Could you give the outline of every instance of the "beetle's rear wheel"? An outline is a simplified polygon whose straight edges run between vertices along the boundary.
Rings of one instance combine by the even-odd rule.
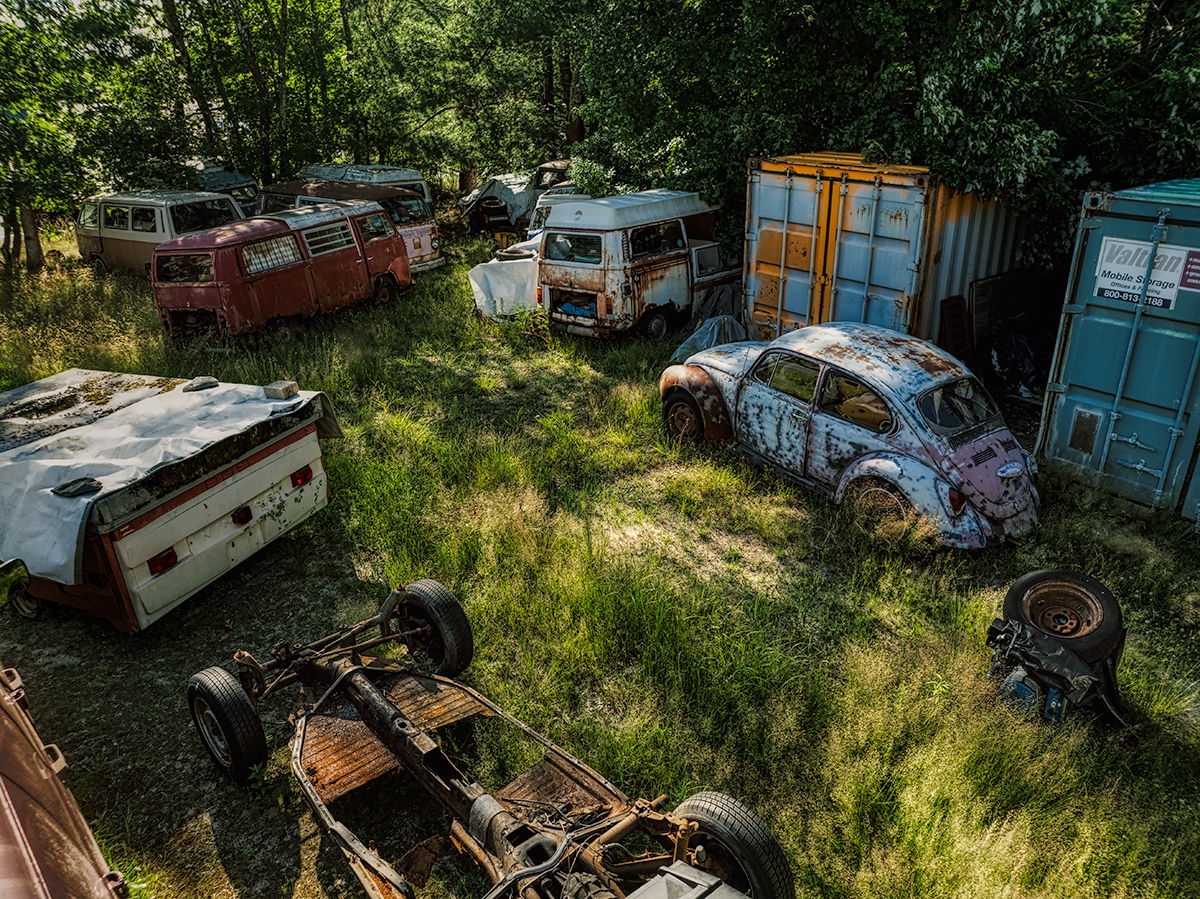
[[[914,512],[912,505],[898,488],[886,481],[874,477],[857,479],[847,489],[846,498],[855,504],[861,512],[877,523],[887,523],[906,524],[911,520]]]

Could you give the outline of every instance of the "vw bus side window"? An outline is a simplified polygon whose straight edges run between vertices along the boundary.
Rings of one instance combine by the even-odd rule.
[[[365,242],[370,242],[394,236],[394,230],[386,215],[382,213],[376,213],[358,219],[359,227]]]
[[[271,193],[260,194],[261,214],[270,214],[293,208],[297,205],[296,197]]]
[[[686,247],[681,223],[677,220],[632,229],[630,233],[630,242],[631,258],[635,259],[682,250]]]
[[[588,264],[599,264],[602,257],[602,239],[600,235],[569,234],[552,232],[547,234],[545,241],[545,257],[549,260],[569,261]]]
[[[105,205],[103,208],[103,224],[104,228],[114,230],[129,230],[129,207],[121,206],[113,206]]]
[[[330,226],[310,229],[302,233],[309,252],[312,257],[354,246],[355,242],[348,222],[342,221]]]
[[[213,199],[180,204],[170,207],[171,218],[175,234],[179,235],[220,226],[238,220],[239,216],[233,201],[229,199]]]
[[[97,228],[99,224],[99,207],[95,204],[84,204],[81,210],[79,218],[79,226],[85,228]]]
[[[242,246],[242,256],[247,273],[252,275],[302,261],[302,257],[294,234],[288,234]]]
[[[151,233],[158,231],[156,210],[151,207],[132,207],[132,228],[134,231]]]

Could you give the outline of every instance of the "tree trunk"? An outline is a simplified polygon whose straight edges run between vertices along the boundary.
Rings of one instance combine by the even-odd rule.
[[[274,180],[271,153],[271,131],[270,122],[271,106],[268,83],[258,62],[254,47],[243,14],[240,0],[232,0],[230,5],[243,54],[255,85],[259,96],[259,139],[260,173],[263,183],[269,183]]]
[[[543,49],[543,109],[548,117],[553,116],[555,103],[554,90],[554,58],[552,46],[547,42]]]
[[[164,15],[169,33],[179,61],[183,69],[185,82],[201,114],[209,149],[220,153],[220,145],[215,121],[207,98],[201,89],[195,76],[175,0],[162,0]]]
[[[34,212],[28,205],[22,205],[20,209],[20,218],[26,246],[26,266],[28,271],[33,272],[39,271],[43,265],[43,257]]]
[[[585,139],[583,122],[577,111],[581,103],[578,82],[573,76],[570,53],[566,53],[560,60],[560,85],[566,108],[566,125],[565,130],[568,149],[574,144]]]
[[[10,266],[16,263],[21,251],[21,237],[20,224],[15,203],[5,212],[5,221],[6,239],[8,243],[8,257],[6,261]]]

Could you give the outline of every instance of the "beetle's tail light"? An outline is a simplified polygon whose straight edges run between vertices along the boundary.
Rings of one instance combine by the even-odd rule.
[[[301,469],[291,474],[291,481],[293,488],[298,488],[303,486],[310,482],[313,478],[313,472],[310,465],[306,465]]]
[[[949,491],[949,500],[952,511],[956,514],[961,512],[967,502],[967,496],[961,491],[952,486]]]
[[[153,576],[161,574],[168,570],[176,564],[177,560],[177,556],[173,546],[151,558],[148,562],[149,573]]]

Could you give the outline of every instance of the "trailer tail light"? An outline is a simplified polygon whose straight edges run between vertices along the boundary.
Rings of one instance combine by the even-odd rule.
[[[298,488],[303,486],[310,482],[313,478],[313,472],[310,465],[306,465],[301,469],[295,472],[291,476],[291,481],[293,488]]]
[[[151,558],[148,562],[149,573],[153,576],[161,574],[168,570],[176,564],[177,560],[177,556],[173,546]]]
[[[949,500],[952,511],[956,514],[961,512],[967,501],[966,495],[956,488],[952,486],[949,491]]]
[[[231,516],[233,523],[240,526],[248,523],[252,517],[252,512],[250,506],[246,505],[234,511]]]

